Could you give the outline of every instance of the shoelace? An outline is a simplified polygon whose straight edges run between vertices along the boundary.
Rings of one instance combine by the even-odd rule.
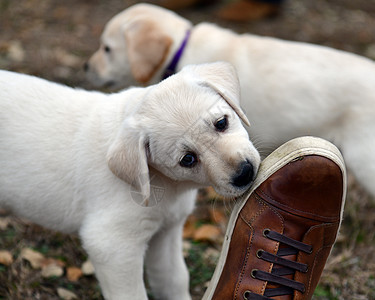
[[[294,275],[296,271],[306,273],[308,270],[308,265],[283,258],[283,256],[296,255],[300,251],[310,254],[312,251],[312,246],[295,240],[283,235],[269,229],[265,229],[263,232],[264,236],[272,240],[277,241],[290,247],[286,248],[280,248],[276,255],[267,252],[261,249],[257,251],[257,257],[268,262],[281,266],[278,268],[273,267],[271,273],[255,269],[252,269],[251,276],[259,280],[270,282],[280,286],[273,288],[267,288],[264,293],[264,295],[260,295],[247,291],[244,294],[244,299],[249,300],[266,299],[273,300],[268,297],[273,297],[285,295],[292,295],[295,290],[305,293],[305,287],[302,283],[283,277],[287,275]]]

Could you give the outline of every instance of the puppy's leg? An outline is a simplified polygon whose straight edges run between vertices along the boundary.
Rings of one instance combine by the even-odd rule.
[[[146,271],[151,289],[156,299],[171,300],[179,299],[183,300],[187,300],[191,299],[189,292],[189,274],[183,257],[182,248],[182,236],[183,222],[182,222],[171,227],[163,229],[155,235],[152,239],[146,254]]]
[[[375,198],[375,165],[373,151],[375,147],[375,132],[371,130],[368,126],[362,126],[351,135],[346,136],[345,140],[339,148],[342,152],[348,169],[353,173],[360,184],[371,193],[372,197]]]
[[[91,260],[94,266],[96,276],[99,281],[103,296],[108,300],[146,300],[147,296],[143,278],[144,255],[147,243],[153,233],[142,226],[134,227],[134,224],[138,224],[134,219],[132,227],[126,218],[121,219],[115,212],[102,211],[101,214],[86,219],[80,233],[84,248],[88,253]]]

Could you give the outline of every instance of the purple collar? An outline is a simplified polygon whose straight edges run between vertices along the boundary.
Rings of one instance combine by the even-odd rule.
[[[186,33],[185,37],[181,45],[175,54],[172,60],[165,70],[162,77],[163,80],[176,73],[176,71],[177,65],[184,51],[186,45],[190,36],[191,31],[189,28]]]

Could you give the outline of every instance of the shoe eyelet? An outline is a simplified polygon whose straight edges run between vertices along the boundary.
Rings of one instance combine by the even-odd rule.
[[[258,279],[255,277],[258,270],[259,269],[253,269],[251,272],[251,277],[255,279]]]
[[[263,230],[263,236],[267,238],[268,238],[268,234],[269,234],[271,230],[267,228]]]
[[[251,292],[247,290],[246,290],[243,295],[243,298],[246,300],[248,300],[248,296],[250,296]]]
[[[256,256],[258,259],[261,259],[262,253],[265,251],[263,249],[259,249],[258,251],[257,249]]]

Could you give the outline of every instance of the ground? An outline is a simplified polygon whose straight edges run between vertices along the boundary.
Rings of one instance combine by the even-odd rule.
[[[22,0],[18,1],[0,0],[0,68],[36,75],[51,80],[74,86],[91,88],[85,81],[82,66],[98,45],[99,37],[105,23],[115,14],[138,1],[114,0],[43,0]],[[101,299],[100,290],[94,275],[83,275],[74,281],[69,270],[80,269],[87,257],[77,237],[46,230],[22,220],[8,216],[5,211],[0,211],[0,256],[10,254],[11,258],[0,263],[0,299],[49,299],[70,298],[61,293],[61,288],[74,294],[80,299]],[[375,0],[314,0],[286,0],[279,17],[241,24],[223,22],[215,17],[215,12],[223,3],[178,12],[196,23],[203,21],[215,22],[239,32],[245,32],[325,45],[366,56],[375,60]],[[349,174],[349,189],[341,233],[323,274],[314,299],[375,299],[375,199],[371,198]],[[197,207],[186,230],[185,253],[191,276],[191,291],[194,300],[200,299],[212,274],[220,248],[226,220],[233,204],[217,198],[209,191],[202,191],[197,203]],[[51,262],[59,261],[61,273],[43,277],[40,267],[36,267],[22,255],[24,250],[30,248],[41,254]]]

